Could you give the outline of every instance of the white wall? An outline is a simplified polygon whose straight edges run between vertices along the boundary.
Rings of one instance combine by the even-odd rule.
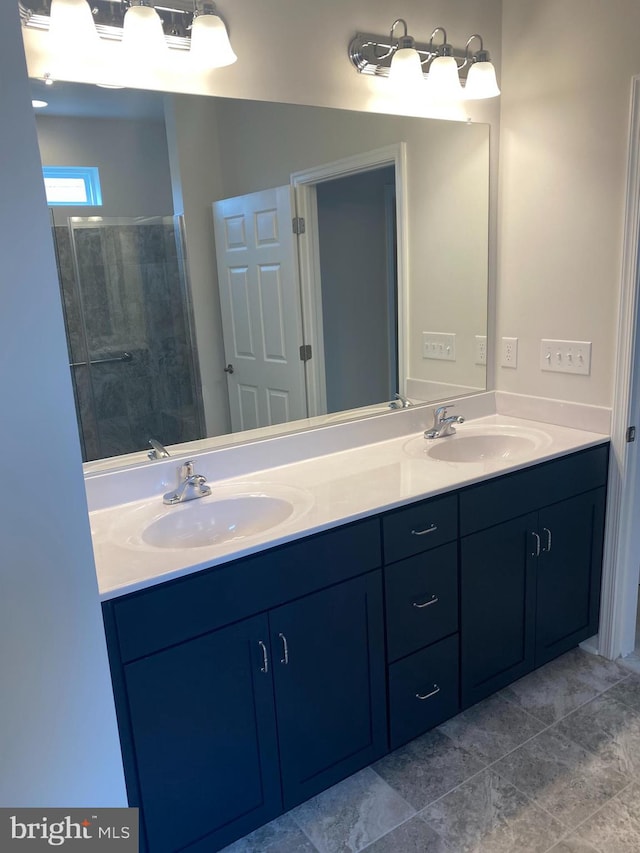
[[[126,804],[113,701],[94,568],[72,394],[50,228],[45,203],[36,136],[21,44],[17,4],[0,3],[0,110],[4,120],[0,140],[0,290],[2,309],[0,313],[0,442],[3,449],[0,472],[4,492],[0,517],[0,684],[0,806],[113,806]]]
[[[505,390],[611,406],[620,272],[631,78],[640,71],[640,55],[637,44],[640,27],[640,5],[634,0],[536,0],[511,0],[503,5],[503,69],[500,166],[501,178],[499,281],[497,300],[497,334],[519,337],[518,370],[496,368],[497,387]],[[593,364],[590,378],[543,372],[538,369],[539,343],[543,337],[593,341]]]
[[[39,114],[36,118],[40,151],[43,165],[60,166],[94,166],[99,168],[102,192],[103,207],[53,207],[56,223],[64,224],[67,216],[85,216],[124,217],[172,215],[173,207],[165,126],[163,121],[108,118],[89,118],[50,116]]]

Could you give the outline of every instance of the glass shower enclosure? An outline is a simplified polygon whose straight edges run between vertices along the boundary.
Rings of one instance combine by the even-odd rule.
[[[185,258],[182,217],[160,216],[139,218],[70,217],[66,225],[53,225],[59,279],[64,312],[71,372],[84,462],[148,449],[150,437],[169,445],[204,437],[203,413]]]

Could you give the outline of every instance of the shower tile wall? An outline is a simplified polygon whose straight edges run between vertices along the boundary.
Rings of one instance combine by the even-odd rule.
[[[194,372],[195,355],[191,347],[185,295],[173,221],[160,224],[103,224],[92,227],[54,227],[71,362],[78,363],[130,353],[133,359],[72,368],[85,461],[131,452],[147,447],[151,436],[169,445],[202,437]]]

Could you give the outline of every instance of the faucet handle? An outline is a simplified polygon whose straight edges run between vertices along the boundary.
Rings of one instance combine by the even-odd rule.
[[[181,465],[179,469],[179,480],[183,481],[194,475],[194,464],[192,460],[188,460]]]

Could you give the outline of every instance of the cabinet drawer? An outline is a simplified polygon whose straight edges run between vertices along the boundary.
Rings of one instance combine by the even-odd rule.
[[[609,445],[605,444],[532,467],[463,490],[460,495],[460,534],[464,536],[539,509],[605,485],[607,478]]]
[[[115,621],[121,657],[126,662],[189,639],[321,589],[380,567],[381,561],[380,528],[378,519],[369,519],[185,577],[105,604],[105,608],[111,607]]]
[[[386,563],[398,561],[456,539],[458,532],[457,495],[449,495],[445,497],[421,502],[390,513],[383,517],[384,558]]]
[[[459,710],[458,663],[458,635],[445,639],[394,664],[389,667],[390,745],[393,749],[428,730],[456,714]]]
[[[457,631],[458,625],[458,554],[457,543],[453,542],[440,547],[393,564],[385,569],[386,615],[388,650],[388,661],[394,661]]]

